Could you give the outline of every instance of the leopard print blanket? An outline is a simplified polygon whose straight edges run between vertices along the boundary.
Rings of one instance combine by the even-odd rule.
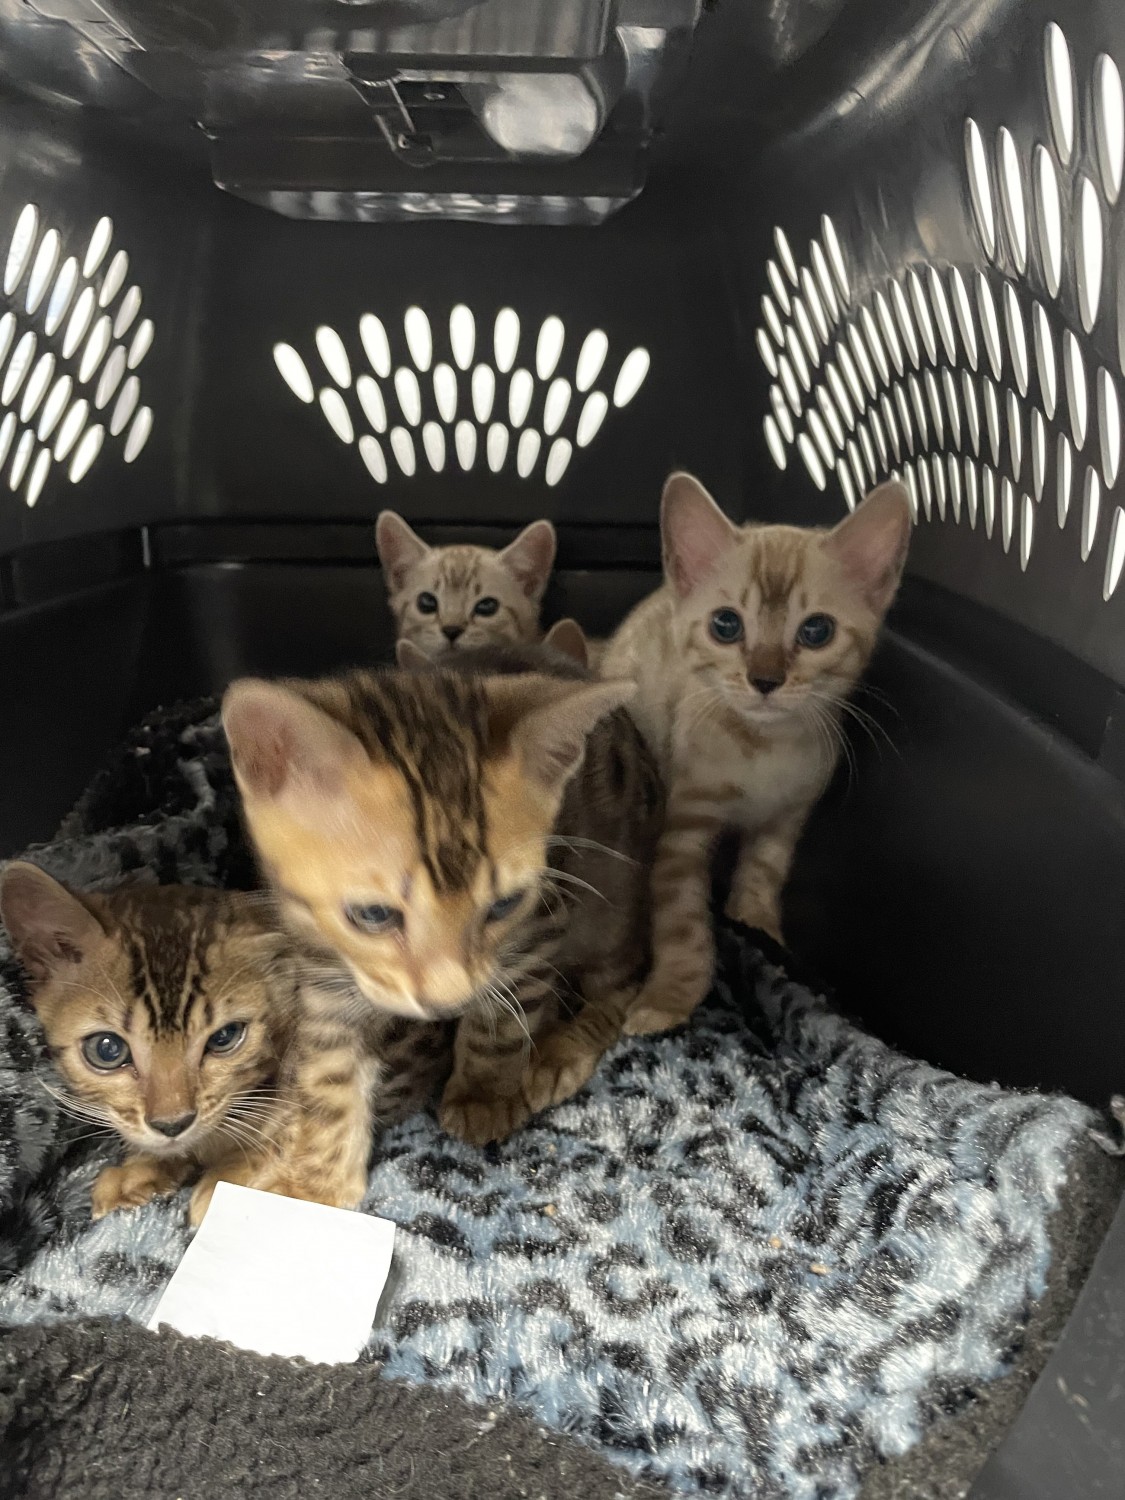
[[[803,1500],[855,1497],[870,1464],[906,1452],[937,1418],[961,1406],[1010,1364],[1050,1265],[1048,1221],[1090,1114],[1076,1102],[970,1083],[898,1054],[849,1023],[740,931],[723,930],[716,991],[684,1032],[620,1044],[585,1091],[501,1145],[477,1151],[444,1136],[430,1113],[416,1116],[380,1139],[364,1207],[399,1224],[393,1292],[365,1355],[388,1375],[453,1387],[484,1403],[516,1402],[547,1427],[578,1436],[633,1470],[688,1494]],[[113,1143],[71,1135],[44,1086],[51,1074],[14,965],[3,960],[0,982],[0,1323],[15,1324],[107,1315],[146,1321],[187,1242],[183,1196],[90,1224],[88,1190]],[[252,878],[213,704],[156,715],[131,736],[50,844],[30,853],[53,873],[91,888],[130,878],[241,885]]]

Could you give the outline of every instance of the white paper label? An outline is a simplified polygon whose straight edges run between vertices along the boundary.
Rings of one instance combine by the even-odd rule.
[[[354,1362],[366,1343],[391,1265],[395,1228],[392,1221],[219,1182],[205,1218],[172,1277],[150,1321],[151,1330],[165,1323],[190,1336],[211,1336],[260,1353],[302,1357],[316,1363]]]

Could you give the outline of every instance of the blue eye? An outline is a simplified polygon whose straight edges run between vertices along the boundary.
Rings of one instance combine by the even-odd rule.
[[[476,602],[473,613],[478,616],[485,617],[492,617],[499,611],[499,601],[493,596],[484,596]]]
[[[403,925],[402,911],[380,904],[350,905],[343,910],[347,921],[359,931],[368,934],[377,934],[397,929]]]
[[[235,1050],[245,1037],[247,1030],[247,1024],[242,1022],[230,1022],[215,1031],[208,1039],[205,1045],[205,1051],[209,1053],[228,1054]]]
[[[728,608],[720,608],[712,614],[709,625],[710,633],[715,640],[722,644],[731,644],[741,639],[744,632],[742,619],[735,610]]]
[[[819,649],[825,646],[833,639],[836,629],[835,621],[829,615],[817,613],[810,616],[799,626],[796,637],[798,645],[811,649]]]
[[[112,1071],[125,1065],[131,1059],[128,1046],[124,1039],[115,1033],[106,1032],[94,1034],[85,1038],[82,1044],[82,1052],[85,1059],[91,1066],[101,1071]]]
[[[485,915],[486,922],[494,922],[503,920],[514,913],[523,901],[526,892],[518,891],[495,901],[488,909]]]
[[[424,590],[417,596],[416,605],[420,613],[430,615],[435,614],[438,609],[438,600],[434,594]]]

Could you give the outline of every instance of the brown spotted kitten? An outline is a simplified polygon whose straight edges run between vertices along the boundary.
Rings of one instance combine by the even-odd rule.
[[[846,701],[868,662],[904,566],[911,526],[906,490],[898,483],[885,483],[833,530],[732,524],[694,477],[677,472],[665,485],[661,514],[665,583],[632,611],[610,642],[600,668],[606,677],[631,677],[640,689],[630,708],[658,759],[668,790],[667,822],[653,873],[653,969],[624,1028],[633,1034],[663,1030],[687,1019],[709,988],[713,965],[713,941],[709,913],[711,855],[724,828],[741,829],[741,848],[727,910],[732,917],[780,938],[780,898],[801,828],[830,778],[840,752]]]
[[[444,1078],[440,1118],[445,1129],[475,1144],[503,1138],[535,1112],[574,1094],[619,1032],[626,1008],[648,964],[647,869],[663,817],[659,779],[633,720],[618,707],[633,693],[633,684],[593,682],[573,660],[548,648],[512,645],[479,666],[466,652],[464,670],[357,672],[332,680],[279,684],[248,680],[234,684],[224,700],[224,719],[249,831],[301,955],[302,1016],[289,1075],[294,1102],[280,1162],[266,1165],[254,1185],[345,1207],[364,1195],[373,1127],[420,1106]]]
[[[14,861],[0,876],[0,912],[15,949],[32,980],[31,1000],[42,1023],[60,1079],[57,1097],[66,1112],[117,1132],[129,1148],[123,1164],[104,1168],[94,1183],[92,1209],[95,1220],[117,1208],[139,1206],[203,1174],[192,1201],[191,1222],[199,1222],[219,1176],[239,1181],[275,1121],[275,1083],[293,1015],[293,987],[284,962],[284,942],[254,897],[197,888],[135,886],[102,895],[74,893],[34,865]]]
[[[397,513],[386,509],[377,519],[376,544],[384,572],[398,639],[410,640],[432,657],[501,640],[534,641],[539,637],[539,606],[551,574],[556,548],[555,529],[544,519],[530,524],[503,550],[467,544],[429,547]]]

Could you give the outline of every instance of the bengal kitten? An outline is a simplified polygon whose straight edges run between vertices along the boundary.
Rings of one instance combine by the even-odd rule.
[[[740,851],[727,914],[781,939],[780,899],[797,841],[810,811],[825,789],[840,753],[846,701],[866,666],[904,567],[911,525],[907,493],[900,483],[884,483],[832,531],[777,525],[733,525],[694,477],[677,472],[665,484],[661,516],[665,583],[628,616],[608,645],[601,669],[607,677],[631,677],[640,689],[630,708],[657,756],[668,787],[668,818],[653,872],[653,969],[624,1027],[629,1034],[662,1031],[688,1018],[708,990],[715,956],[709,911],[711,857],[720,833],[729,826],[741,831]]]
[[[398,638],[409,640],[433,657],[499,640],[536,641],[539,635],[539,607],[551,573],[556,551],[555,530],[549,521],[539,520],[528,526],[503,550],[467,544],[429,547],[398,513],[385,509],[376,523],[376,545],[384,573]]]
[[[331,680],[275,684],[247,679],[232,686],[224,700],[224,719],[248,828],[285,920],[300,948],[303,1018],[291,1056],[294,1105],[281,1163],[267,1164],[253,1185],[342,1206],[356,1205],[365,1189],[373,1126],[420,1106],[445,1077],[439,1117],[444,1129],[474,1144],[501,1139],[539,1110],[569,1097],[588,1080],[601,1053],[614,1041],[648,963],[647,870],[663,820],[660,782],[639,732],[620,706],[633,694],[633,684],[593,682],[574,661],[542,648],[509,646],[505,659],[480,676],[467,654],[465,670],[356,672]]]
[[[43,1025],[61,1084],[56,1096],[65,1112],[117,1132],[129,1149],[123,1164],[104,1167],[93,1186],[92,1211],[95,1220],[118,1208],[140,1206],[204,1173],[192,1199],[191,1222],[198,1223],[219,1177],[238,1180],[249,1164],[259,1165],[262,1144],[275,1120],[275,1082],[294,1013],[294,989],[284,961],[284,939],[271,927],[262,905],[249,896],[197,888],[135,886],[103,895],[75,893],[31,863],[13,862],[0,875],[0,914],[32,984],[31,1001]]]

